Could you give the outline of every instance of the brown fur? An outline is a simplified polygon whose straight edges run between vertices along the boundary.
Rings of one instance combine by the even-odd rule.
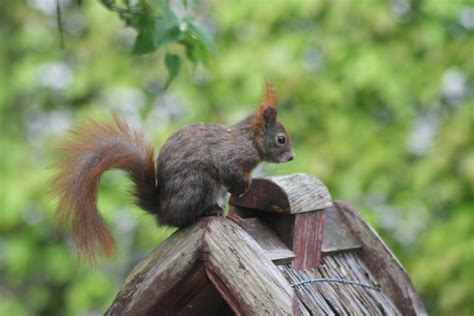
[[[276,92],[272,82],[270,79],[265,79],[265,95],[256,111],[253,122],[255,131],[257,133],[261,132],[265,121],[264,116],[264,111],[269,107],[277,109],[278,103]]]
[[[56,214],[61,224],[72,232],[72,237],[80,255],[90,258],[97,250],[109,257],[113,257],[115,250],[115,242],[103,219],[99,214],[96,207],[99,178],[104,171],[113,168],[125,170],[131,177],[137,185],[155,186],[155,176],[154,154],[152,146],[147,144],[142,133],[133,129],[121,118],[115,116],[112,123],[104,123],[91,120],[71,131],[68,139],[59,146],[58,150],[65,154],[65,158],[59,163],[54,166],[60,171],[51,181],[51,192],[59,198]]]
[[[72,131],[69,138],[59,148],[65,155],[64,159],[56,165],[60,172],[52,179],[51,185],[52,191],[59,199],[57,214],[61,222],[71,233],[80,255],[92,260],[98,252],[110,257],[114,254],[115,244],[112,236],[96,207],[99,179],[102,173],[113,168],[124,170],[135,184],[135,195],[137,204],[144,210],[154,215],[159,224],[180,227],[188,226],[203,216],[221,213],[226,191],[239,196],[251,185],[251,172],[261,161],[276,162],[286,162],[295,158],[291,140],[283,125],[277,121],[276,94],[270,81],[266,82],[266,94],[256,112],[234,125],[227,126],[201,123],[192,124],[182,128],[171,135],[162,147],[155,168],[153,148],[146,142],[142,133],[133,129],[122,119],[116,116],[112,122],[106,123],[90,120]],[[277,139],[283,135],[288,139],[284,144],[278,144]]]

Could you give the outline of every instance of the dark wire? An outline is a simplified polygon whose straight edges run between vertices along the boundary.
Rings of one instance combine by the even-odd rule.
[[[317,279],[311,279],[302,281],[291,285],[294,288],[298,286],[310,283],[316,283],[321,282],[334,283],[347,284],[354,285],[379,291],[382,289],[378,286],[374,286],[367,283],[362,282],[358,281],[353,281],[341,279],[323,278],[319,278]]]

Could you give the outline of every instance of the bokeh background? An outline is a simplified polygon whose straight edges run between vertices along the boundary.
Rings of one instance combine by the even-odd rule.
[[[58,233],[53,220],[54,202],[46,194],[52,171],[46,168],[57,156],[52,149],[70,127],[88,117],[107,118],[113,112],[121,113],[144,130],[157,149],[174,130],[190,122],[234,123],[252,111],[262,95],[264,77],[272,78],[280,99],[280,118],[291,133],[298,158],[289,164],[263,166],[258,172],[264,174],[306,172],[317,176],[327,184],[334,198],[351,201],[376,228],[407,270],[430,313],[434,315],[473,315],[474,311],[474,2],[467,0],[398,0],[216,1],[171,1],[169,8],[181,22],[186,20],[202,27],[185,39],[169,38],[163,43],[149,43],[150,33],[142,32],[137,44],[137,31],[129,25],[144,29],[148,27],[107,8],[99,1],[61,0],[62,35],[58,30],[55,0],[29,0],[25,1],[3,1],[0,5],[0,116],[1,120],[0,191],[0,315],[100,315],[112,301],[123,279],[134,265],[169,235],[173,229],[157,228],[152,218],[133,206],[125,193],[131,182],[118,171],[107,173],[101,180],[99,206],[120,244],[116,262],[100,262],[93,268],[77,260],[69,238]],[[162,13],[162,1],[117,1],[117,6],[138,5],[148,2],[158,4],[157,15]],[[165,89],[170,73],[178,73],[174,81]],[[188,30],[180,24],[179,32],[183,34]]]

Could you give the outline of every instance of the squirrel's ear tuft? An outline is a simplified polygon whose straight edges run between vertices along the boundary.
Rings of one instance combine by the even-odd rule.
[[[265,83],[265,87],[266,87],[265,91],[265,95],[264,99],[260,102],[260,107],[269,107],[277,108],[277,98],[275,89],[271,80],[266,78]]]
[[[262,129],[264,125],[272,123],[276,120],[277,110],[277,98],[275,90],[273,84],[270,79],[265,79],[265,95],[256,111],[254,121],[255,129],[258,131]]]

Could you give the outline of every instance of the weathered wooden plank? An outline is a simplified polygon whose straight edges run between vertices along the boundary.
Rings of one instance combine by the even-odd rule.
[[[274,214],[263,212],[259,212],[257,216],[264,224],[269,226],[277,235],[281,239],[283,243],[289,247],[289,249],[293,249],[294,239],[294,228],[295,216],[290,214]]]
[[[295,255],[295,259],[293,261],[293,268],[297,270],[309,269],[318,267],[321,259],[321,246],[323,237],[324,211],[316,211],[314,212],[308,212],[295,215],[294,233],[293,240],[293,251]]]
[[[216,219],[208,223],[204,238],[207,255],[204,259],[206,273],[211,281],[234,312],[240,315],[292,315],[294,306],[295,293],[287,281],[272,262],[265,255],[262,249],[252,237],[235,223],[225,219]]]
[[[176,315],[180,314],[182,310],[186,310],[191,311],[195,314],[199,315],[202,310],[207,310],[209,309],[204,302],[195,303],[195,299],[201,296],[209,286],[213,287],[205,274],[204,267],[202,262],[196,261],[191,271],[179,280],[177,284],[169,288],[167,292],[153,307],[146,315]],[[216,309],[219,304],[220,295],[215,291],[216,296],[213,298]],[[226,303],[221,299],[221,305]],[[213,315],[212,313],[208,313],[208,315]]]
[[[276,264],[282,264],[291,262],[295,256],[295,255],[278,237],[275,232],[265,225],[257,218],[250,218],[244,219],[242,218],[236,223],[241,227],[256,241],[265,252],[272,262]]]
[[[176,313],[170,315],[183,316],[218,316],[235,315],[230,308],[225,302],[219,293],[211,282],[210,282],[206,276],[205,278],[209,284],[183,306],[180,311]],[[160,316],[166,315],[162,311],[158,310],[155,315]]]
[[[279,213],[290,213],[290,206],[288,198],[284,190],[270,180],[262,178],[254,178],[250,187],[240,198],[232,194],[229,200],[229,204],[251,209],[255,209]]]
[[[335,280],[358,281],[365,284],[372,285],[376,284],[374,278],[359,257],[359,253],[354,252],[350,253],[342,253],[335,255],[323,256],[320,266],[316,269],[312,269],[296,271],[289,265],[285,265],[279,266],[279,268],[292,285],[303,281],[319,279],[321,280],[325,279],[329,282],[320,282],[307,283],[296,286],[295,291],[299,298],[312,314],[319,315],[391,315],[398,316],[400,313],[389,298],[381,291],[365,288],[357,285],[349,284],[344,284],[328,281]]]
[[[297,287],[295,290],[299,299],[310,312],[315,315],[335,315],[334,312],[328,304],[325,298],[318,293],[313,287],[308,285],[309,286],[305,286]],[[283,265],[279,266],[280,270],[291,284],[294,284],[305,280],[303,276],[299,273],[293,270],[290,265]]]
[[[362,245],[363,249],[361,253],[361,258],[372,273],[374,275],[385,292],[395,304],[403,315],[425,315],[427,314],[422,302],[405,270],[393,254],[378,235],[372,228],[363,218],[357,210],[348,203],[343,201],[336,201],[335,206],[339,213],[341,219],[348,227]]]
[[[288,214],[279,214],[267,212],[258,212],[253,209],[249,209],[237,206],[231,205],[229,211],[229,215],[237,215],[243,218],[251,218],[255,217],[259,219],[263,224],[269,227],[273,231],[274,231],[281,241],[291,250],[293,247],[294,218],[294,215]]]
[[[322,209],[332,205],[332,200],[327,188],[320,180],[313,176],[301,173],[299,174],[292,174],[253,179],[250,188],[241,197],[231,196],[229,204],[246,208],[263,210],[271,212],[295,214]]]
[[[347,285],[336,283],[329,283],[332,287],[338,294],[338,298],[348,311],[348,312],[352,314],[363,315],[378,315],[381,313],[370,313],[364,305],[360,301],[355,293],[359,290],[366,290],[364,289],[356,289],[351,285]],[[328,256],[330,257],[325,258],[325,264],[327,268],[323,270],[325,277],[330,279],[334,279],[355,280],[350,277],[350,272],[339,265],[339,261],[336,261],[333,256]]]
[[[302,300],[299,300],[297,296],[296,296],[294,300],[293,313],[294,316],[311,316],[311,314],[309,311],[301,301]]]
[[[317,178],[311,175],[302,173],[297,173],[293,174],[289,174],[265,177],[276,184],[285,191],[288,197],[291,210],[289,211],[293,214],[323,209],[332,206],[332,199],[326,186]]]
[[[319,283],[313,283],[312,286],[317,288],[323,296],[326,298],[333,309],[338,315],[350,315],[350,307],[346,306],[342,299],[341,300],[340,294],[335,288],[332,283],[323,282]],[[302,272],[306,279],[312,279],[314,275],[315,279],[328,278],[328,266],[324,263],[318,267],[317,271],[302,271]]]
[[[345,223],[341,221],[335,208],[336,207],[329,207],[324,210],[325,216],[324,220],[323,239],[321,249],[324,255],[337,253],[341,252],[357,250],[361,249],[361,244],[352,234]]]
[[[201,222],[197,224],[178,231],[167,240],[134,268],[125,281],[113,303],[106,312],[105,315],[147,315],[158,302],[176,285],[192,270],[200,254],[204,232]]]
[[[245,217],[253,215],[257,217],[260,222],[269,227],[288,248],[292,250],[295,257],[293,260],[294,267],[309,268],[317,267],[319,263],[321,255],[321,245],[323,241],[324,211],[316,211],[297,214],[273,214],[266,212],[257,212],[240,207],[233,206],[230,213]]]
[[[375,282],[375,279],[365,265],[361,260],[357,254],[353,253],[346,253],[342,255],[345,260],[339,260],[340,263],[348,266],[347,270],[353,275],[354,280],[364,280],[370,284]],[[374,291],[370,290],[368,291],[358,291],[362,294],[367,297],[366,301],[372,302],[374,301],[379,303],[379,308],[383,315],[400,315],[400,313],[396,307],[391,300],[387,297],[383,291]]]
[[[379,291],[364,288],[352,285],[346,285],[344,288],[347,293],[357,304],[364,314],[369,315],[383,315],[382,310],[380,307],[383,301],[371,296],[372,293],[379,293]],[[356,264],[349,264],[347,257],[353,254],[350,253],[345,253],[338,256],[329,256],[326,261],[330,261],[330,264],[337,267],[337,276],[342,279],[356,281],[371,285],[376,285],[366,276],[358,275],[357,272],[360,267]]]

